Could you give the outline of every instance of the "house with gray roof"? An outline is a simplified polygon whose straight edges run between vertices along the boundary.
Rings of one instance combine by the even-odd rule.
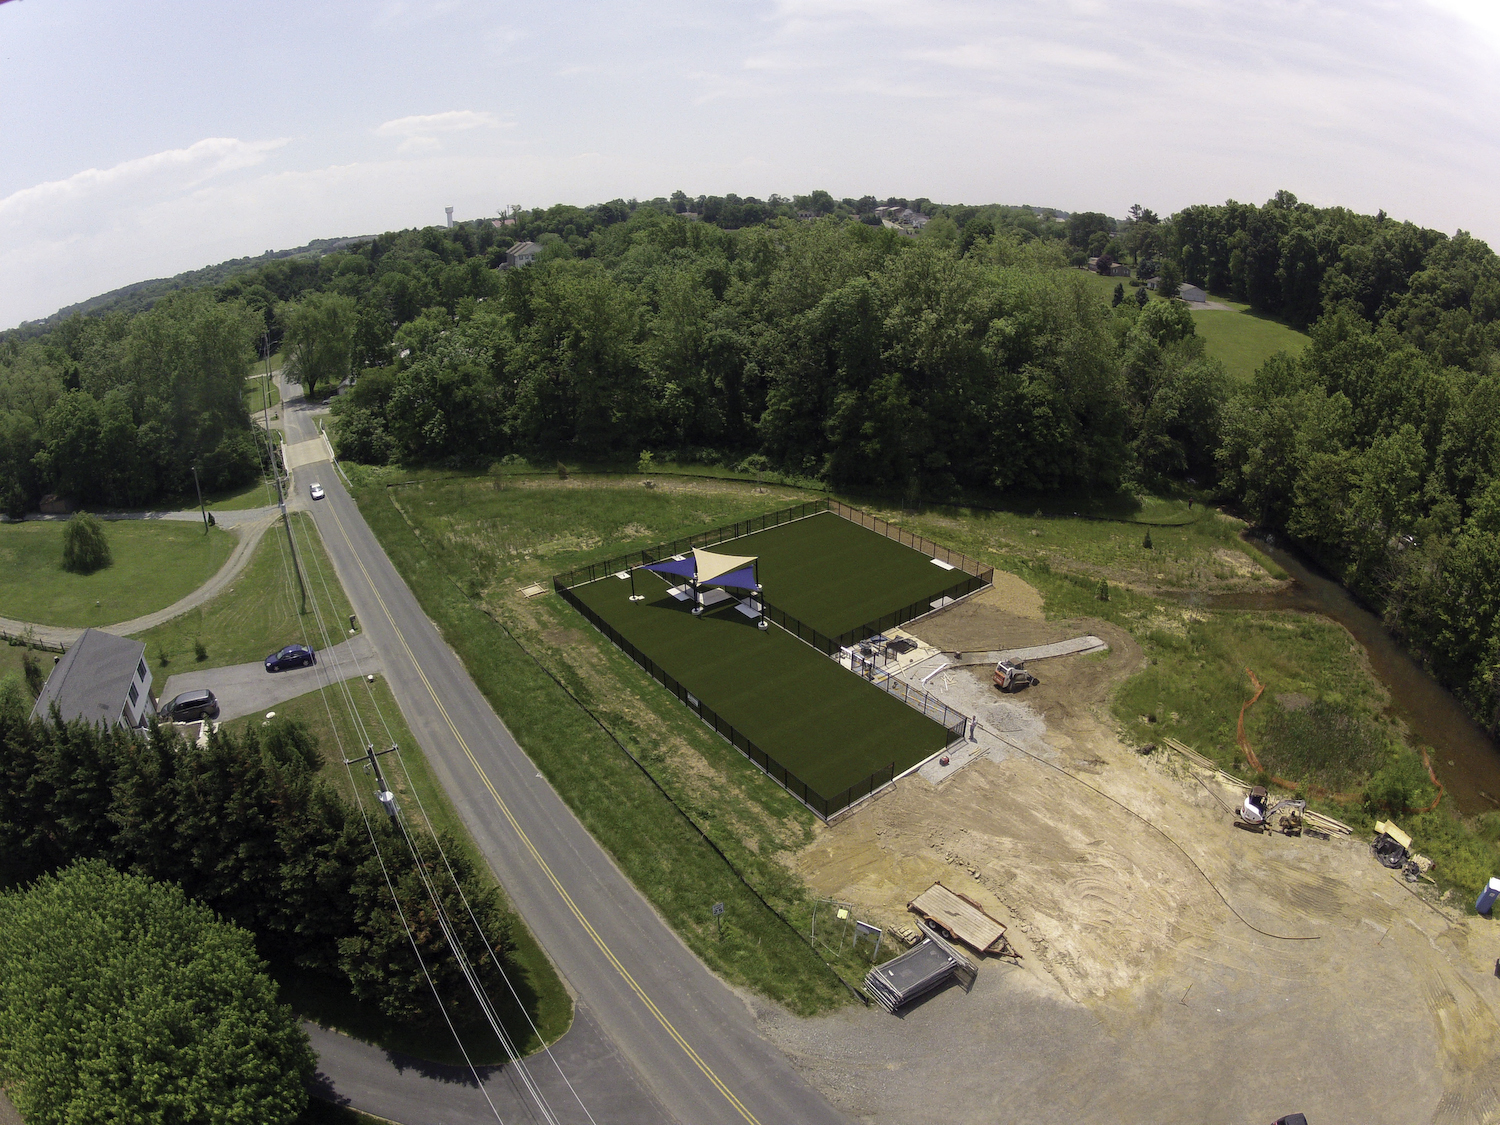
[[[54,666],[32,710],[32,718],[47,719],[54,704],[64,722],[81,719],[92,725],[119,726],[134,729],[143,727],[155,711],[151,671],[144,657],[145,643],[87,628]]]
[[[535,258],[544,248],[541,244],[531,241],[523,241],[515,244],[505,253],[505,267],[514,268],[531,264]]]

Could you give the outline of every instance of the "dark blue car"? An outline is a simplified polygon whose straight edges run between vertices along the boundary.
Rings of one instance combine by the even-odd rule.
[[[311,666],[315,661],[314,649],[300,644],[292,644],[265,658],[265,670],[273,673],[293,668]]]

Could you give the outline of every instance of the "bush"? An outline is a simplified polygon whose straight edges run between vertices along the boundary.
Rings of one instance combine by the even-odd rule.
[[[25,680],[33,696],[39,696],[45,682],[45,678],[39,659],[29,650],[22,652],[22,665]]]
[[[1106,602],[1110,601],[1110,592],[1107,580],[1101,579],[1098,585],[1096,596],[1098,600]]]
[[[1426,770],[1417,756],[1409,750],[1393,753],[1386,765],[1371,777],[1365,788],[1365,806],[1372,812],[1383,811],[1396,814],[1427,807],[1431,802],[1435,794]]]
[[[63,568],[73,573],[88,574],[109,566],[112,560],[102,521],[88,512],[79,510],[69,519],[64,530]]]
[[[290,1124],[304,1107],[316,1060],[292,1010],[276,1003],[276,985],[266,974],[249,932],[217,919],[211,909],[189,900],[178,886],[115,872],[101,861],[88,861],[0,899],[0,1070],[16,1108],[34,1125],[84,1121],[248,1121]]]
[[[226,491],[243,485],[254,479],[261,472],[262,456],[257,440],[249,430],[228,433],[216,447],[201,459],[201,485],[208,492]]]
[[[196,660],[201,663],[206,660],[208,656],[207,647],[200,637],[194,640],[194,648]]]
[[[1142,544],[1143,549],[1149,550],[1153,549],[1153,542],[1149,530],[1147,530],[1144,536]]]

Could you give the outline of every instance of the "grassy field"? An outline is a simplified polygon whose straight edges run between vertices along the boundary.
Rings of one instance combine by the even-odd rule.
[[[247,408],[252,415],[261,413],[267,407],[265,390],[266,382],[262,375],[257,375],[247,379],[246,396],[246,402]],[[273,380],[269,387],[269,407],[274,410],[280,403],[278,388]]]
[[[863,681],[811,647],[775,626],[762,631],[730,601],[695,618],[687,605],[672,598],[656,575],[638,573],[635,587],[647,597],[642,603],[629,602],[630,583],[609,577],[574,589],[573,593],[699,699],[826,800],[833,798],[891,765],[898,773],[941,750],[948,739],[945,729],[882,690]],[[775,529],[784,532],[812,525],[818,517]],[[833,516],[827,517],[870,537],[874,534]]]
[[[268,478],[259,478],[250,483],[232,491],[205,497],[206,505],[210,511],[218,512],[244,510],[271,506],[277,503],[275,484]]]
[[[1249,305],[1211,294],[1210,301],[1231,306],[1229,310],[1206,310],[1193,312],[1196,333],[1204,339],[1207,354],[1222,361],[1232,379],[1247,382],[1256,370],[1272,355],[1281,350],[1297,355],[1309,343],[1307,335],[1272,318],[1249,311]],[[1130,286],[1128,279],[1102,277],[1096,274],[1080,272],[1090,289],[1107,302],[1111,300],[1115,285],[1124,282],[1126,299],[1133,299],[1136,289]],[[1149,290],[1151,301],[1164,299]]]
[[[649,491],[637,479],[433,479],[389,491],[383,483],[412,477],[390,471],[357,474],[355,494],[383,546],[490,701],[552,785],[685,942],[717,973],[804,1014],[848,1002],[844,981],[857,979],[869,965],[842,954],[825,963],[806,943],[811,906],[805,887],[778,858],[809,843],[817,819],[553,595],[526,600],[519,587],[566,568],[811,499],[805,492],[708,481],[664,481]],[[708,908],[725,903],[722,936]]]
[[[867,504],[865,509],[978,559],[1003,558],[1008,569],[1040,570],[1049,567],[1092,579],[1091,591],[1099,580],[1154,590],[1210,592],[1262,588],[1287,577],[1278,566],[1239,536],[1245,525],[1200,503],[1179,498],[1142,497],[1128,520],[935,507],[915,515]],[[1143,545],[1149,533],[1151,547]]]
[[[1306,334],[1269,317],[1247,311],[1208,310],[1195,312],[1193,316],[1196,333],[1205,340],[1207,353],[1223,362],[1231,378],[1237,381],[1248,382],[1259,367],[1273,354],[1283,351],[1295,356],[1305,348],[1310,339]]]
[[[89,575],[72,574],[62,568],[64,522],[59,520],[0,524],[0,615],[15,620],[64,627],[108,626],[165,608],[188,594],[212,577],[229,557],[236,540],[230,533],[214,528],[206,536],[201,524],[178,521],[120,520],[105,523],[113,564]]]
[[[283,528],[279,523],[264,534],[252,557],[231,588],[205,604],[136,636],[146,643],[148,657],[161,666],[217,667],[256,660],[290,642],[306,641],[322,648],[311,613],[303,615]],[[313,529],[309,515],[292,512],[300,558],[306,572],[331,574],[321,543]],[[351,609],[341,586],[336,583],[309,583],[308,594],[327,621],[346,622]],[[200,641],[206,646],[207,658],[201,662],[196,660],[195,643]]]

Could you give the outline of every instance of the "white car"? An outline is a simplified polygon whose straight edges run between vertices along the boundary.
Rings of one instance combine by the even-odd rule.
[[[319,483],[313,482],[310,486],[310,496],[313,501],[317,501],[323,499],[325,495],[324,491]]]

